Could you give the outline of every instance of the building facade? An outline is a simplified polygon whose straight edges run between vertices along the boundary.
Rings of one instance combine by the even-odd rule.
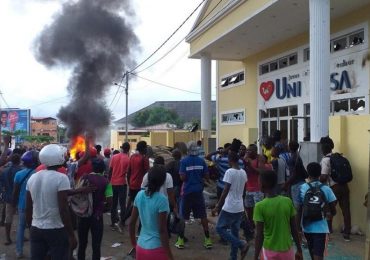
[[[35,136],[42,135],[46,136],[50,136],[54,138],[54,141],[57,141],[58,136],[58,132],[57,119],[52,117],[32,117],[31,120],[31,135]]]
[[[366,209],[360,206],[364,196],[368,192],[369,174],[369,132],[370,127],[369,104],[369,64],[363,64],[363,58],[369,51],[370,0],[308,0],[222,0],[220,1],[207,1],[199,15],[192,30],[187,37],[187,41],[190,45],[190,58],[201,59],[202,81],[202,101],[206,106],[210,99],[206,89],[212,88],[206,79],[211,77],[210,72],[211,60],[216,60],[217,82],[217,140],[219,146],[238,137],[246,144],[257,142],[261,137],[270,135],[278,128],[282,133],[282,137],[287,140],[309,140],[317,142],[320,136],[329,135],[334,139],[336,149],[350,159],[357,177],[350,183],[353,223],[360,226],[363,231],[368,230]],[[201,128],[207,130],[206,124]]]

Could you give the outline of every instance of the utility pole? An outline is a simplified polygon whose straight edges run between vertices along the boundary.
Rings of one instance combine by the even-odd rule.
[[[126,108],[125,125],[126,130],[125,135],[125,141],[128,142],[128,96],[129,80],[129,71],[126,71],[125,76],[126,74],[126,86],[125,90],[126,98]]]

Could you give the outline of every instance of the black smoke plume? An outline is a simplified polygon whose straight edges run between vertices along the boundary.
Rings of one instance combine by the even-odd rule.
[[[111,113],[104,101],[104,97],[113,81],[119,79],[125,70],[134,65],[132,57],[138,44],[137,38],[132,30],[131,26],[123,17],[132,17],[133,13],[128,0],[72,0],[63,4],[61,13],[57,14],[52,24],[46,27],[36,40],[35,51],[37,59],[48,67],[59,66],[73,67],[73,71],[68,86],[68,90],[71,96],[71,102],[66,106],[62,106],[57,115],[59,119],[67,125],[69,138],[88,132],[93,135],[109,126],[111,117]]]

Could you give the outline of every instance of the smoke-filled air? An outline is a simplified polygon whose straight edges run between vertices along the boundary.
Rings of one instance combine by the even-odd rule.
[[[48,67],[61,66],[68,66],[74,68],[67,88],[71,96],[70,104],[63,106],[58,113],[58,118],[65,123],[68,129],[68,136],[73,137],[88,132],[93,135],[109,126],[111,117],[111,113],[104,100],[104,96],[114,80],[118,79],[122,76],[123,72],[134,65],[133,56],[138,40],[130,25],[125,19],[133,16],[129,0],[81,0],[77,1],[70,1],[64,4],[61,12],[55,16],[54,22],[45,28],[35,42],[35,54],[37,59]],[[131,16],[121,16],[127,13]]]

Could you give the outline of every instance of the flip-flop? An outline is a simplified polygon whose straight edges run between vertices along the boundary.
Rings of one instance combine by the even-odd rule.
[[[250,245],[249,244],[247,241],[246,243],[241,251],[241,260],[244,260],[249,250]]]

